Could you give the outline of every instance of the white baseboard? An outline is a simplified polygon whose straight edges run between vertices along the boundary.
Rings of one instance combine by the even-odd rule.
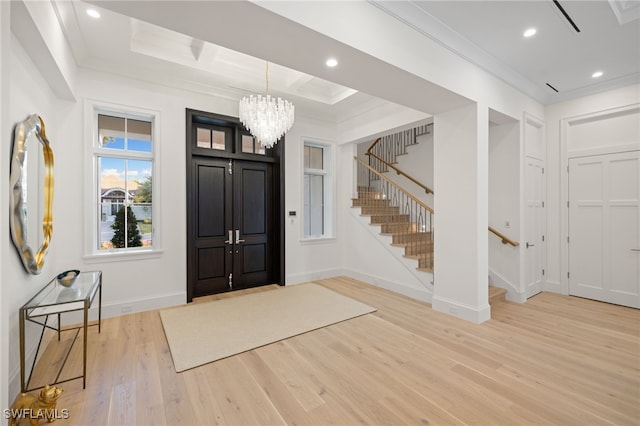
[[[180,292],[168,293],[155,296],[151,298],[145,298],[131,299],[103,305],[102,312],[103,318],[116,317],[130,313],[143,312],[156,309],[160,309],[185,304],[186,302],[186,291],[182,291]]]
[[[484,307],[478,308],[452,300],[436,296],[434,296],[432,302],[432,308],[437,311],[444,313],[448,315],[454,316],[473,323],[478,324],[482,323],[490,319],[491,315],[490,307],[488,304]]]
[[[503,276],[494,270],[489,267],[489,284],[507,290],[507,294],[505,296],[506,300],[513,302],[520,303],[525,303],[527,299],[526,294],[523,292],[518,290],[515,285],[510,282]]]
[[[430,303],[432,294],[426,287],[423,289],[412,288],[405,285],[387,280],[354,270],[350,268],[334,268],[325,270],[296,274],[287,275],[286,285],[295,285],[308,282],[335,277],[340,276],[345,276],[365,282],[412,298],[418,300]]]
[[[344,270],[340,268],[333,268],[329,269],[295,274],[288,274],[285,281],[286,285],[294,285],[339,276],[344,274]]]
[[[186,303],[186,292],[177,292],[158,295],[148,298],[142,298],[123,300],[102,305],[102,319],[121,316],[155,309],[159,309],[184,304]],[[73,324],[80,324],[83,320],[82,311],[78,311],[65,314],[63,314],[63,326],[67,326]],[[89,321],[94,321],[98,319],[97,298],[95,298],[89,313]]]
[[[386,289],[412,298],[424,302],[431,303],[432,299],[432,292],[426,288],[417,288],[409,287],[400,283],[398,283],[372,276],[352,269],[347,268],[343,270],[343,275],[371,284],[381,287]]]
[[[517,303],[522,304],[526,302],[527,298],[525,293],[508,291],[506,295],[505,294],[505,299],[508,301]]]
[[[556,281],[552,281],[546,280],[544,283],[543,287],[544,291],[552,292],[560,294],[567,294],[567,292],[564,292],[562,288],[562,284],[560,282]]]

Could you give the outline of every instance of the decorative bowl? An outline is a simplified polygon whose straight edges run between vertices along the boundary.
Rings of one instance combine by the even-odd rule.
[[[68,270],[59,274],[56,278],[59,284],[65,287],[70,287],[75,281],[80,272],[79,270]]]

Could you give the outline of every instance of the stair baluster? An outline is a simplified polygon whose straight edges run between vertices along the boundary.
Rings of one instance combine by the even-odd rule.
[[[412,195],[406,190],[383,175],[372,167],[356,157],[358,198],[353,200],[353,205],[361,207],[362,215],[367,215],[371,217],[371,224],[381,226],[381,234],[392,236],[392,245],[404,247],[405,257],[418,260],[418,270],[433,271],[433,210]],[[402,141],[398,136],[397,141]]]

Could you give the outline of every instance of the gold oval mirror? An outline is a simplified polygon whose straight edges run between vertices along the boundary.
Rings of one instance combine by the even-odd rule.
[[[36,114],[32,114],[24,121],[17,124],[14,133],[11,162],[10,181],[10,203],[11,207],[10,226],[12,238],[27,271],[32,274],[40,274],[52,235],[53,167],[53,153],[46,135],[44,122],[41,117]],[[39,212],[42,212],[41,230],[39,226]],[[32,247],[39,247],[35,253]]]

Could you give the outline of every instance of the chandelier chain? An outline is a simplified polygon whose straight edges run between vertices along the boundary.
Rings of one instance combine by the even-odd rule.
[[[268,75],[269,67],[269,63],[270,62],[266,61],[266,70],[265,74],[266,84],[266,90],[265,95],[268,95],[269,91],[269,82]]]

